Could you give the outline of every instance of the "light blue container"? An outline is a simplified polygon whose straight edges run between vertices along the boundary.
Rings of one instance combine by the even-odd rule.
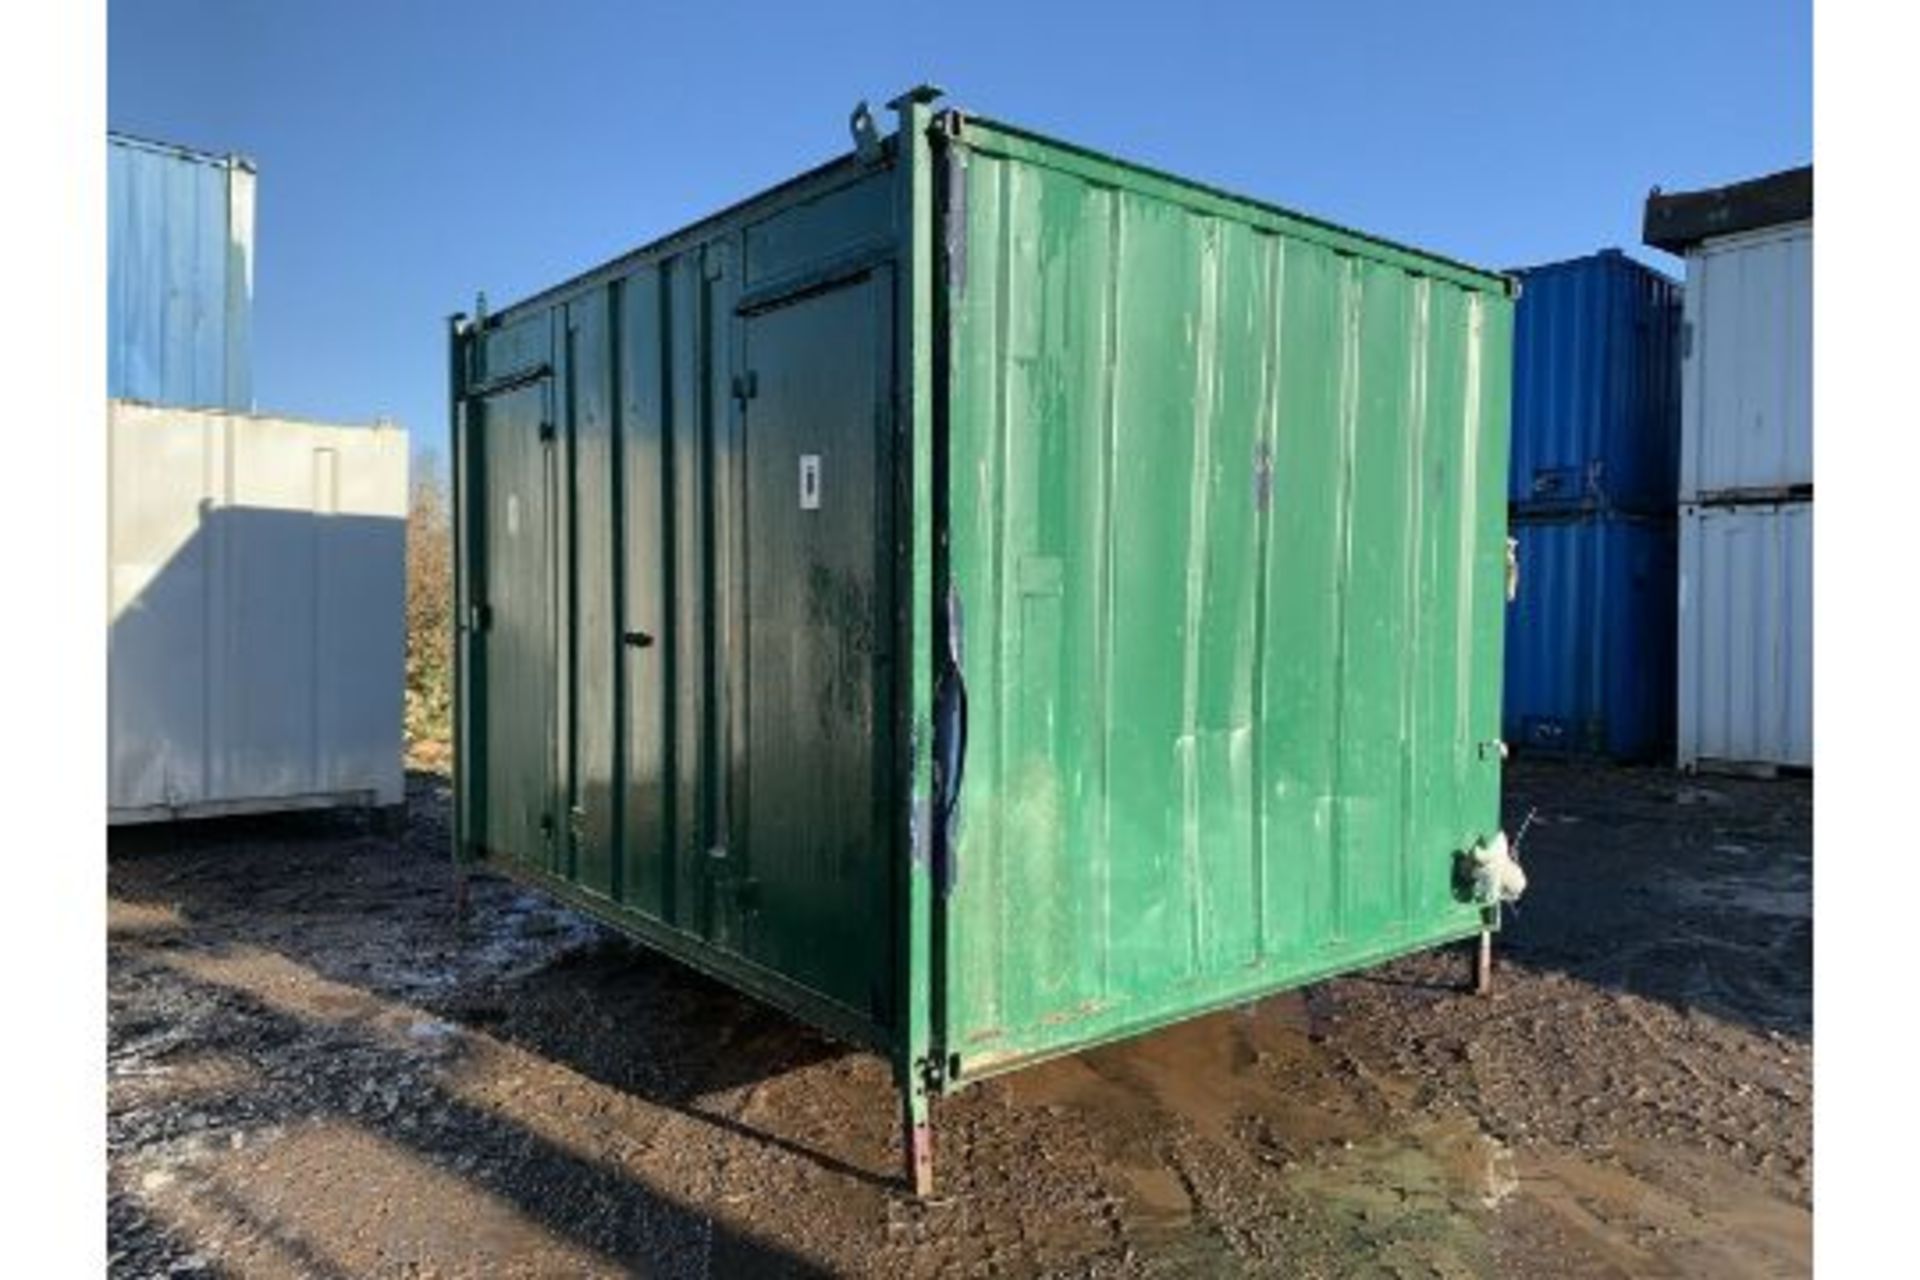
[[[1680,417],[1678,359],[1681,289],[1674,281],[1615,250],[1517,271],[1523,286],[1515,317],[1513,405],[1509,499],[1515,512],[1601,510],[1672,514],[1677,500]]]
[[[173,406],[249,410],[253,407],[251,353],[255,175],[250,162],[237,156],[218,156],[112,133],[108,134],[108,396]]]
[[[1515,516],[1509,528],[1518,545],[1519,591],[1508,611],[1502,737],[1519,752],[1600,755],[1623,761],[1665,758],[1672,745],[1675,696],[1677,551],[1673,519],[1580,512],[1569,516]]]

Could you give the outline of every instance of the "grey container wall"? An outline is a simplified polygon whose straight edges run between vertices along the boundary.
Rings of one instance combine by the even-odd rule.
[[[252,409],[252,313],[255,177],[250,161],[111,133],[107,139],[108,396],[159,404],[244,411]]]
[[[1684,769],[1809,769],[1813,766],[1814,668],[1813,502],[1695,506],[1683,507],[1680,525],[1678,701],[1678,762]]]
[[[1706,240],[1687,254],[1687,323],[1691,334],[1685,364],[1685,420],[1680,488],[1686,501],[1706,503],[1810,497],[1813,484],[1813,226],[1810,221]]]
[[[110,824],[337,806],[386,807],[401,804],[407,436],[397,428],[342,426],[271,417],[110,401],[108,405],[108,767]]]
[[[1813,767],[1813,467],[1814,184],[1810,165],[1719,187],[1649,195],[1645,209],[1644,240],[1686,258],[1687,280],[1678,606],[1677,759],[1682,768],[1770,772]]]
[[[1685,257],[1687,279],[1682,371],[1684,392],[1680,495],[1687,504],[1763,504],[1812,498],[1814,459],[1813,428],[1814,214],[1813,172],[1811,165],[1717,188],[1649,195],[1645,210],[1645,242]]]

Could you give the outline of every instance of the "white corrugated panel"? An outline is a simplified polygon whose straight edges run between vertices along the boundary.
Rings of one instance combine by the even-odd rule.
[[[408,439],[403,431],[109,401],[109,819],[116,821],[342,804],[397,805],[404,794],[401,756]]]
[[[1688,253],[1685,310],[1688,331],[1683,345],[1681,501],[1745,491],[1787,490],[1813,483],[1812,406],[1812,317],[1813,235],[1810,221],[1708,241]]]
[[[1680,530],[1678,756],[1683,768],[1714,762],[1812,766],[1813,510],[1811,502],[1772,505],[1683,508]]]

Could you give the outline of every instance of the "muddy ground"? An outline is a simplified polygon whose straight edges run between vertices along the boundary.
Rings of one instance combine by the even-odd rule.
[[[1510,773],[1508,830],[1535,811],[1523,852],[1533,887],[1503,936],[1494,994],[1466,994],[1463,953],[1428,954],[978,1086],[941,1105],[940,1197],[920,1204],[899,1191],[895,1100],[886,1068],[505,882],[479,880],[464,925],[450,912],[445,782],[416,775],[401,843],[345,819],[253,820],[114,833],[109,873],[109,1245],[113,1275],[1026,1275],[1742,1276],[1807,1274],[1811,1231],[1811,783],[1681,778],[1669,772],[1517,764]]]

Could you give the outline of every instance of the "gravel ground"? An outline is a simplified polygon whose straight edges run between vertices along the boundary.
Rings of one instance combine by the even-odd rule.
[[[1509,831],[1532,815],[1522,852],[1533,886],[1501,937],[1494,994],[1467,995],[1463,953],[1431,953],[985,1083],[940,1105],[940,1196],[922,1204],[899,1191],[895,1100],[886,1068],[504,881],[478,880],[464,921],[451,912],[445,781],[417,774],[400,842],[341,818],[235,821],[113,833],[109,877],[109,1269],[114,1276],[995,1275],[1771,1276],[1811,1270],[1811,784],[1518,762],[1509,773]]]

